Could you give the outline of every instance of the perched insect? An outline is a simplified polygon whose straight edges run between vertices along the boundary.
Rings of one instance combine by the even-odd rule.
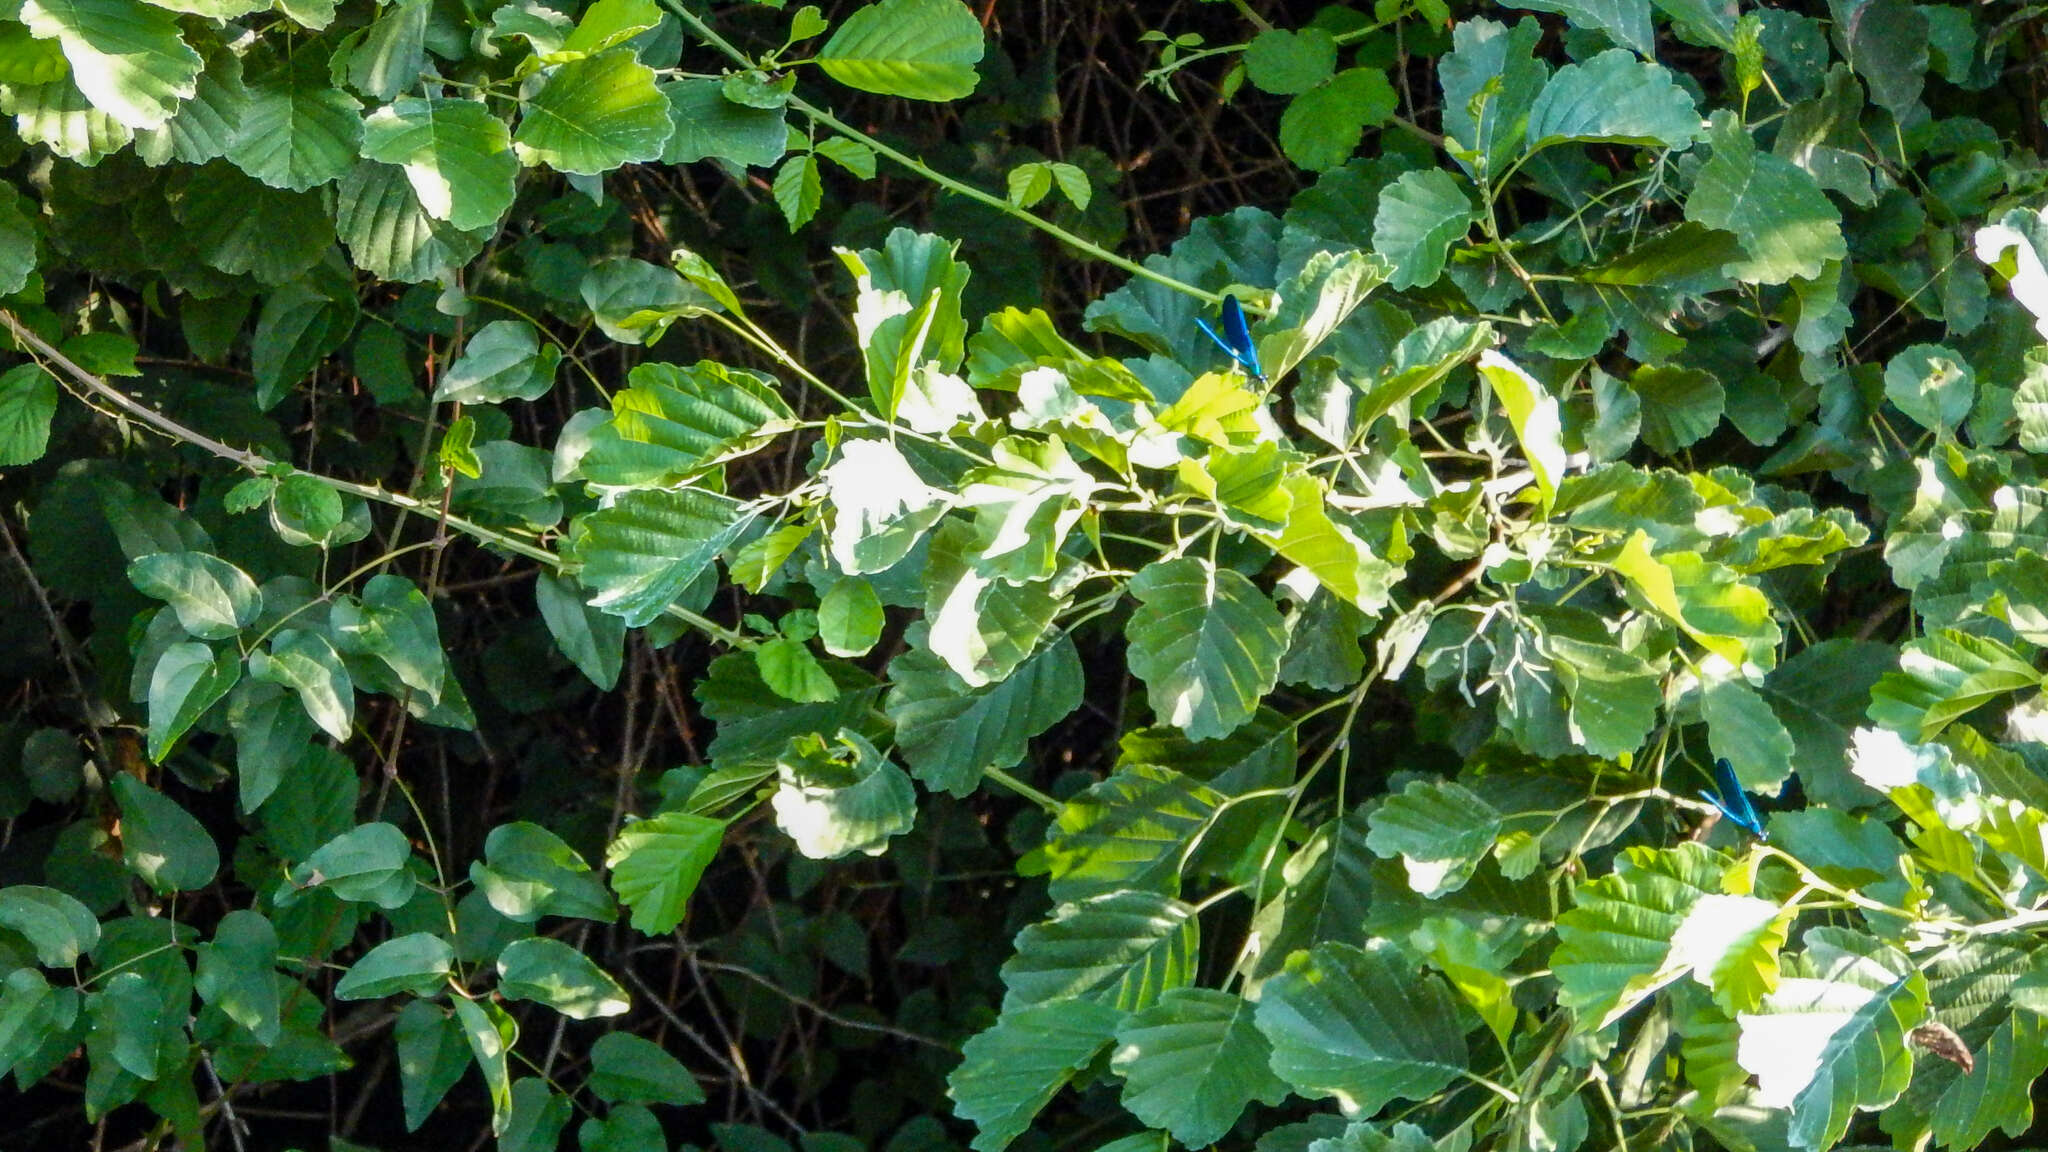
[[[1225,295],[1220,320],[1221,334],[1206,321],[1197,317],[1196,322],[1203,332],[1223,350],[1254,379],[1263,385],[1265,380],[1258,356],[1242,307],[1234,295]]]
[[[1724,817],[1737,826],[1763,839],[1767,837],[1756,811],[1727,758],[1717,759],[1714,770],[1715,793],[1702,792],[1701,796],[1714,805]]]

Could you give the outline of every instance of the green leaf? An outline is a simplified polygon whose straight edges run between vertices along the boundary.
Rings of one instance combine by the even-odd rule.
[[[412,897],[416,884],[407,867],[411,849],[402,831],[389,823],[375,822],[358,826],[322,844],[289,873],[292,884],[302,887],[318,885],[344,901],[373,903],[386,910],[400,908]]]
[[[1710,683],[1702,692],[1701,711],[1708,724],[1708,744],[1714,756],[1728,759],[1743,787],[1760,791],[1774,791],[1793,771],[1795,746],[1791,735],[1779,721],[1764,697],[1747,684],[1731,678]]]
[[[1160,719],[1183,729],[1192,740],[1226,736],[1251,717],[1261,698],[1277,684],[1280,660],[1288,646],[1284,621],[1269,599],[1241,574],[1191,557],[1148,564],[1132,581],[1129,588],[1140,603],[1126,627],[1130,668],[1146,685],[1150,704]]]
[[[178,1026],[164,1010],[164,1002],[145,976],[132,970],[113,973],[100,991],[88,994],[85,1005],[92,1021],[88,1036],[89,1056],[95,1073],[113,1070],[100,1062],[108,1059],[122,1071],[144,1080],[155,1080],[159,1074],[167,1033]]]
[[[705,1096],[700,1085],[683,1064],[657,1044],[627,1032],[611,1032],[599,1038],[591,1047],[591,1072],[586,1084],[593,1094],[610,1104],[648,1104],[689,1105],[704,1102]]]
[[[849,575],[885,572],[903,558],[946,510],[950,495],[923,482],[894,445],[882,440],[846,440],[840,447],[840,457],[820,472],[834,514],[827,537],[833,560]]]
[[[1278,970],[1288,956],[1331,940],[1362,946],[1368,939],[1367,916],[1373,885],[1371,870],[1374,858],[1366,844],[1369,810],[1362,804],[1317,829],[1287,863],[1287,875],[1297,878],[1259,910],[1255,921],[1262,929],[1262,950],[1257,957],[1248,957],[1254,975],[1264,977]]]
[[[201,57],[183,40],[174,16],[160,8],[114,0],[28,0],[19,7],[19,19],[38,39],[56,39],[70,65],[72,81],[92,105],[129,129],[155,129],[170,121],[180,102],[194,95],[202,65]]]
[[[1460,20],[1452,29],[1453,51],[1442,58],[1438,71],[1443,93],[1443,129],[1456,147],[1453,156],[1470,149],[1473,159],[1459,159],[1468,171],[1476,171],[1475,162],[1483,160],[1488,172],[1497,170],[1520,155],[1528,111],[1549,76],[1549,68],[1533,56],[1544,30],[1536,20],[1524,19],[1511,29],[1486,18]]]
[[[1192,986],[1171,990],[1152,1006],[1127,1016],[1117,1029],[1112,1068],[1125,1079],[1121,1102],[1142,1123],[1166,1130],[1189,1148],[1207,1147],[1226,1135],[1251,1100],[1276,1106],[1285,1100],[1289,1087],[1268,1069],[1271,1047],[1254,1022],[1254,1005],[1235,994]]]
[[[1792,919],[1790,911],[1751,896],[1710,894],[1701,897],[1691,908],[1672,939],[1671,963],[1690,970],[1694,980],[1711,988],[1716,1004],[1729,1015],[1755,1008],[1760,1000],[1777,985],[1779,972],[1778,956]]]
[[[1296,164],[1307,171],[1322,172],[1336,168],[1356,152],[1366,128],[1387,124],[1398,108],[1399,98],[1384,72],[1377,68],[1350,68],[1295,97],[1281,118],[1279,139],[1284,153]]]
[[[361,154],[364,158],[402,167],[424,211],[462,231],[494,227],[511,205],[519,165],[506,126],[481,102],[465,99],[404,97],[376,110],[365,120]],[[424,22],[426,4],[400,4],[394,13],[417,6]]]
[[[1976,398],[1976,376],[1968,362],[1959,354],[1942,345],[1917,344],[1904,349],[1890,360],[1884,371],[1885,396],[1907,416],[1928,431],[1950,434],[1968,418]]]
[[[284,284],[264,298],[253,340],[252,368],[258,385],[257,404],[266,411],[311,372],[316,363],[343,344],[354,326],[360,310],[351,286],[324,277],[318,281],[300,280]]]
[[[1382,192],[1373,225],[1372,249],[1393,264],[1388,284],[1398,290],[1429,286],[1440,277],[1451,242],[1464,237],[1479,216],[1454,176],[1437,168],[1407,172]]]
[[[1029,741],[1081,706],[1084,675],[1073,641],[1063,635],[1034,651],[1002,681],[972,689],[916,638],[890,665],[891,688],[885,706],[896,727],[897,748],[914,776],[929,788],[965,797],[977,788],[986,769],[1009,770],[1024,759]]]
[[[1724,109],[1714,115],[1707,132],[1713,147],[1713,157],[1702,167],[1685,205],[1685,219],[1736,234],[1748,259],[1726,265],[1723,271],[1740,281],[1779,285],[1797,277],[1810,280],[1821,276],[1827,264],[1847,255],[1839,214],[1809,175],[1788,161],[1756,150],[1754,141],[1734,115]]]
[[[587,1118],[578,1129],[578,1145],[582,1152],[665,1152],[669,1145],[661,1124],[650,1109],[640,1104],[627,1104],[610,1108],[604,1118]]]
[[[1871,99],[1903,122],[1916,111],[1929,61],[1928,21],[1918,6],[1899,0],[1830,0],[1828,8],[1833,19],[1833,38],[1839,51],[1869,88]]]
[[[1506,0],[1509,7],[1554,13],[1564,16],[1573,27],[1605,33],[1614,43],[1648,58],[1656,57],[1655,39],[1649,0]]]
[[[552,343],[542,346],[532,325],[520,320],[498,320],[479,328],[464,346],[462,355],[449,365],[433,395],[433,401],[468,404],[495,403],[508,399],[537,400],[551,388],[562,351]]]
[[[513,1100],[507,1056],[517,1038],[518,1030],[515,1021],[495,1004],[482,1003],[460,996],[452,997],[455,1016],[488,1089],[492,1108],[492,1131],[500,1135],[505,1132],[513,1109]]]
[[[240,569],[219,558],[202,552],[161,552],[140,557],[129,565],[128,578],[140,592],[170,604],[185,632],[200,640],[229,639],[254,622],[263,604],[255,582]]]
[[[540,614],[558,647],[597,688],[608,692],[615,686],[623,664],[626,623],[617,616],[591,608],[586,604],[583,589],[567,580],[544,571],[538,577],[536,592]]]
[[[1252,39],[1242,57],[1247,79],[1260,90],[1277,95],[1296,95],[1322,84],[1335,74],[1338,47],[1335,38],[1326,29],[1310,26],[1297,30],[1267,28]]]
[[[578,917],[610,924],[617,913],[601,881],[577,852],[551,831],[531,822],[517,821],[492,827],[484,846],[484,859],[470,863],[469,877],[497,913],[520,923],[533,923],[544,915]]]
[[[1434,977],[1418,973],[1414,964],[1390,945],[1376,941],[1365,949],[1331,942],[1289,957],[1285,970],[1263,984],[1256,1013],[1257,1026],[1273,1046],[1271,1068],[1300,1095],[1334,1098],[1345,1115],[1372,1115],[1393,1099],[1425,1099],[1453,1082],[1466,1070],[1468,1056],[1452,997]]]
[[[628,345],[656,342],[675,319],[708,311],[706,298],[696,291],[672,269],[631,258],[622,257],[603,261],[592,266],[580,282],[578,293],[607,337]]]
[[[247,104],[242,108],[237,133],[225,153],[228,160],[247,174],[272,187],[302,191],[343,178],[355,164],[363,133],[359,102],[340,89],[302,86],[286,81],[249,88]]]
[[[857,851],[873,856],[885,851],[891,838],[909,830],[915,822],[915,792],[908,777],[856,732],[842,730],[829,741],[819,733],[794,737],[777,762],[778,783],[771,802],[777,825],[791,838],[800,852],[813,859],[836,859]]]
[[[976,1152],[999,1152],[1026,1130],[1040,1109],[1108,1043],[1121,1014],[1109,1006],[1086,1001],[1061,1000],[1003,1012],[994,1025],[969,1038],[962,1047],[962,1061],[948,1077],[948,1093],[954,1101],[956,1115],[976,1125],[979,1133],[969,1146]]]
[[[928,645],[966,683],[976,688],[1005,680],[1039,645],[1070,594],[1056,589],[1057,579],[1017,585],[975,571],[975,532],[965,523],[955,520],[947,522],[934,538],[925,570],[926,613],[930,629]]]
[[[563,42],[562,51],[590,54],[599,52],[622,43],[660,23],[661,10],[654,0],[595,0],[579,17],[575,28]]]
[[[1480,355],[1478,365],[1480,376],[1499,398],[1527,458],[1537,486],[1548,503],[1567,470],[1558,402],[1539,381],[1497,351],[1490,349]]]
[[[95,948],[100,938],[100,924],[89,909],[75,898],[57,889],[30,885],[13,885],[0,889],[0,926],[20,934],[31,945],[39,963],[54,968],[73,967],[80,957]]]
[[[628,163],[658,160],[671,132],[668,101],[655,86],[655,72],[639,61],[630,47],[621,47],[558,65],[526,105],[513,141],[519,160],[528,165],[546,164],[561,172],[598,176]]]
[[[784,155],[787,133],[784,113],[780,108],[760,109],[736,103],[724,96],[722,81],[707,78],[677,80],[660,86],[667,100],[673,129],[660,159],[663,164],[686,164],[713,158],[744,167],[765,167],[773,164]]]
[[[1738,1058],[1744,1068],[1758,1077],[1759,1103],[1791,1109],[1790,1143],[1799,1148],[1828,1148],[1843,1137],[1856,1111],[1877,1110],[1896,1100],[1910,1081],[1913,1060],[1905,1035],[1923,1020],[1927,1006],[1927,979],[1904,954],[1884,943],[1846,929],[1822,927],[1807,933],[1796,974],[1788,974],[1755,1014],[1742,1014]]]
[[[792,231],[810,222],[823,202],[823,189],[820,166],[812,153],[792,155],[778,170],[771,184],[771,195]]]
[[[354,685],[338,654],[323,634],[305,629],[287,628],[273,634],[267,650],[259,650],[249,657],[249,673],[257,680],[279,684],[294,691],[314,722],[337,741],[346,741],[353,732]]]
[[[879,0],[851,13],[817,53],[816,62],[827,75],[847,86],[867,92],[927,101],[951,101],[973,93],[978,79],[974,70],[984,54],[983,30],[972,12],[957,0]]]
[[[774,379],[705,360],[689,367],[658,363],[637,364],[628,376],[629,387],[613,394],[611,417],[590,430],[589,444],[576,469],[583,479],[600,485],[647,486],[685,481],[722,462],[756,451],[795,424],[792,413],[777,391]]]
[[[1000,968],[1006,989],[1003,1012],[1065,999],[1084,999],[1129,1012],[1154,1004],[1166,990],[1187,985],[1192,980],[1199,947],[1199,923],[1189,906],[1159,893],[1124,891],[1058,907],[1050,920],[1027,927],[1017,935],[1015,952]]]
[[[181,642],[166,648],[150,674],[147,699],[149,716],[148,749],[151,760],[160,764],[186,732],[234,686],[241,676],[241,661],[231,649],[216,653],[207,645],[196,642]]]
[[[1690,95],[1676,83],[1671,72],[1657,64],[1641,61],[1632,52],[1617,49],[1600,53],[1584,63],[1565,65],[1546,83],[1530,109],[1526,131],[1529,152],[1562,142],[1631,144],[1683,149],[1702,134],[1699,114]]]
[[[242,811],[251,813],[266,802],[280,784],[287,768],[307,750],[317,729],[296,698],[284,690],[253,680],[242,680],[230,702],[228,719],[235,738],[235,768],[240,779],[239,790]],[[224,660],[232,658],[232,654],[224,654]]]
[[[170,207],[198,255],[210,266],[233,275],[249,274],[265,285],[284,284],[311,270],[332,246],[333,234],[330,213],[317,194],[296,192],[267,186],[226,163],[208,164]]]
[[[30,464],[42,457],[48,444],[51,422],[57,407],[57,386],[55,380],[38,364],[31,362],[15,366],[0,375],[0,466],[10,467]]]
[[[30,87],[9,87],[0,93],[0,109],[15,116],[15,130],[24,144],[46,144],[54,154],[89,166],[125,147],[132,138],[132,131],[113,116],[98,110],[68,79]]]
[[[1978,1147],[1995,1127],[2011,1135],[2025,1132],[2034,1120],[2029,1088],[2048,1067],[2048,1022],[2031,1009],[2029,985],[2039,986],[2032,955],[2015,948],[1974,940],[1933,961],[1927,969],[1930,987],[1929,1024],[1946,1027],[1976,1059],[1969,1071],[1947,1062],[1919,1061],[1905,1096],[1883,1113],[1883,1127],[1897,1142],[1932,1137],[1944,1147]],[[1931,1047],[1917,1029],[1908,1036],[1917,1045]]]
[[[772,763],[783,751],[790,737],[863,726],[880,693],[872,678],[848,663],[833,661],[825,669],[841,691],[835,700],[813,704],[791,704],[768,689],[751,654],[734,652],[712,660],[709,675],[698,683],[696,694],[705,715],[716,723],[718,730],[708,750],[712,760],[724,765],[751,760]]]
[[[470,1065],[472,1056],[461,1025],[440,1006],[430,1001],[415,999],[407,1002],[397,1014],[395,1036],[406,1129],[416,1132]]]
[[[1401,857],[1412,889],[1428,899],[1462,888],[1494,846],[1502,825],[1501,814],[1479,796],[1455,782],[1417,780],[1372,813],[1366,844],[1376,854],[1386,858]]]
[[[334,996],[341,1000],[375,999],[404,992],[428,998],[445,986],[455,962],[453,947],[439,936],[424,931],[397,937],[374,947],[351,965],[334,988]]]
[[[1179,894],[1181,874],[1193,849],[1225,805],[1227,796],[1165,766],[1141,763],[1128,766],[1067,800],[1060,808],[1045,847],[1050,895],[1057,901],[1081,900],[1128,890],[1142,890],[1170,896]]]
[[[593,593],[589,605],[623,618],[630,627],[643,627],[662,614],[749,525],[755,515],[737,502],[699,488],[629,491],[608,506],[576,519],[570,532],[574,551],[584,564],[578,577]]]
[[[331,634],[347,653],[373,656],[392,671],[404,685],[421,693],[431,700],[438,700],[450,679],[433,608],[423,593],[406,578],[388,573],[375,576],[365,585],[361,598],[337,598],[330,613]]]
[[[784,637],[776,637],[763,642],[754,650],[753,655],[762,681],[781,698],[800,703],[832,702],[839,694],[838,685],[804,643]]]
[[[199,890],[212,883],[220,864],[217,846],[201,824],[175,802],[126,773],[115,773],[110,786],[121,811],[123,863],[159,893]]]
[[[396,0],[367,28],[346,61],[348,83],[363,94],[379,101],[392,101],[417,83],[427,64],[427,37],[433,8],[428,0]],[[407,97],[400,103],[426,103]],[[379,115],[389,112],[389,107],[377,110]]]
[[[843,657],[856,657],[866,654],[878,642],[886,622],[882,604],[871,583],[859,576],[837,581],[820,601],[818,612],[819,640],[828,653]]]
[[[1639,400],[1641,440],[1660,455],[1676,455],[1711,433],[1720,423],[1727,401],[1721,383],[1709,372],[1669,365],[1647,365],[1639,367],[1629,379],[1629,387]]]
[[[1660,987],[1684,974],[1686,966],[1672,959],[1673,941],[1694,905],[1705,895],[1719,892],[1720,878],[1731,862],[1727,858],[1696,842],[1672,850],[1628,849],[1617,860],[1614,873],[1577,886],[1573,908],[1557,918],[1558,945],[1550,961],[1559,984],[1558,1003],[1602,1027],[1613,1022]]]
[[[1541,645],[1552,661],[1557,678],[1569,698],[1568,726],[1572,739],[1596,756],[1617,758],[1637,752],[1658,720],[1663,697],[1659,674],[1654,666],[1609,640],[1602,625],[1596,623],[1579,635],[1570,634],[1564,614],[1551,614]]]
[[[583,1020],[622,1014],[631,1006],[624,989],[590,959],[565,942],[538,935],[508,943],[497,960],[500,995],[509,1000],[529,1000],[548,1005],[569,1018]]]
[[[631,912],[631,927],[649,935],[667,934],[681,921],[687,902],[719,846],[725,827],[724,822],[682,812],[671,812],[625,825],[606,851],[606,867],[611,870],[611,886]]]
[[[464,232],[428,214],[402,168],[364,160],[341,181],[335,216],[336,231],[358,267],[388,279],[418,283],[435,278],[474,258],[492,234],[487,230]]]
[[[11,1069],[24,1068],[17,1076],[17,1082],[39,1078],[25,1066],[43,1049],[54,1044],[65,1050],[58,1055],[59,1060],[77,1046],[70,1032],[77,1019],[80,996],[75,989],[53,988],[34,967],[19,967],[10,972],[0,984],[0,1076]]]

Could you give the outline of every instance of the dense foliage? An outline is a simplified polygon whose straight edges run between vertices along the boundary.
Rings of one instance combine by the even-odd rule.
[[[14,0],[0,15],[0,467],[0,592],[11,705],[0,752],[0,1103],[7,1147],[468,1147],[805,1152],[1207,1147],[1279,1151],[1996,1145],[2025,1137],[2048,1049],[2048,478],[2048,174],[2040,167],[2042,14],[2030,6],[1855,0],[1756,9],[1730,0],[1386,0],[1367,6],[1060,5],[894,0],[820,8],[662,0]],[[1247,372],[1203,333],[1229,294],[1252,315]]]

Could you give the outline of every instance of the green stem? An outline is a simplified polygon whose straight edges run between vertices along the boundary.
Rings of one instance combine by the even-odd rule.
[[[120,417],[135,420],[172,440],[193,445],[258,475],[269,475],[284,464],[249,450],[236,448],[185,426],[128,396],[77,364],[22,323],[11,311],[0,310],[0,323],[14,339],[60,369],[91,396],[117,409]],[[569,567],[569,563],[548,549],[444,511],[437,503],[292,467],[293,472],[307,476],[334,490],[437,520],[470,537],[545,565],[558,574]],[[733,647],[752,650],[759,642],[677,605],[669,605],[664,612]]]
[[[1220,305],[1222,296],[1178,280],[1115,253],[1020,208],[1002,198],[952,178],[854,128],[819,107],[792,95],[787,104],[814,122],[865,145],[885,157],[941,187],[982,204],[1041,231],[1072,248],[1108,264],[1213,305]],[[702,19],[686,10],[677,0],[658,0],[659,5],[697,33],[699,37],[743,67],[754,68],[756,62],[716,33]]]
[[[1005,771],[990,767],[985,773],[987,777],[1037,805],[1050,814],[1057,814],[1061,808],[1060,802],[1017,779]]]

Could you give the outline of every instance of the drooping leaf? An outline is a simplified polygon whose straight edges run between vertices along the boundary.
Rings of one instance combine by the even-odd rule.
[[[592,1070],[587,1086],[600,1098],[611,1104],[629,1103],[687,1105],[704,1101],[703,1089],[680,1061],[653,1042],[627,1032],[613,1032],[599,1038],[591,1047]]]

